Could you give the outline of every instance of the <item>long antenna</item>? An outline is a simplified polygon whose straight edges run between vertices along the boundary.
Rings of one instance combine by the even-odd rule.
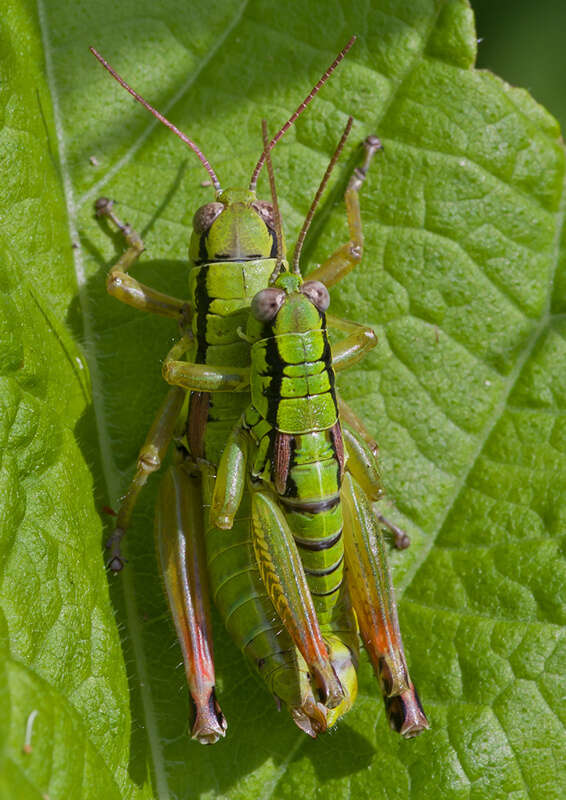
[[[300,274],[299,261],[304,241],[313,218],[317,206],[333,169],[341,153],[352,127],[354,117],[350,116],[341,138],[327,168],[304,222],[296,243],[293,259],[293,263],[292,268],[293,272]]]
[[[276,255],[276,265],[270,278],[270,283],[274,282],[281,270],[283,248],[282,233],[282,225],[275,183],[275,179],[272,162],[269,150],[269,141],[267,129],[267,123],[265,119],[262,120],[262,130],[265,156],[269,179],[273,208],[274,223],[275,229],[277,250]]]
[[[167,127],[171,130],[186,144],[192,149],[210,175],[213,185],[216,191],[221,191],[220,183],[212,167],[198,146],[188,137],[184,134],[172,123],[168,120],[158,111],[151,106],[145,99],[129,86],[97,51],[94,47],[90,47],[89,50],[120,85],[125,89],[155,117]]]
[[[353,45],[356,39],[356,35],[353,35],[312,89],[296,110],[273,138],[269,144],[269,151],[270,151],[306,108],[318,92],[322,87]],[[253,171],[249,188],[251,192],[256,190],[258,177],[265,160],[266,149],[264,149]]]

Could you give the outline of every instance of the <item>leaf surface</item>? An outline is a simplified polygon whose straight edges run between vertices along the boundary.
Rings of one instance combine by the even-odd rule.
[[[375,0],[345,4],[242,3],[106,2],[81,7],[49,0],[35,9],[22,2],[11,7],[2,65],[6,73],[2,126],[6,181],[1,191],[3,341],[2,596],[4,666],[0,686],[11,716],[2,729],[2,781],[25,797],[290,798],[558,798],[566,794],[564,531],[566,516],[566,347],[563,237],[564,157],[556,121],[526,93],[474,68],[475,40],[472,12],[463,0]],[[86,49],[93,44],[133,86],[199,144],[225,185],[246,185],[261,148],[261,117],[273,132],[293,110],[354,31],[360,39],[335,76],[273,154],[287,241],[292,243],[349,113],[355,118],[353,135],[311,232],[304,257],[318,264],[348,237],[341,195],[360,140],[375,131],[385,143],[361,193],[366,246],[363,265],[332,292],[332,313],[374,325],[380,343],[368,358],[340,378],[340,389],[377,435],[389,498],[382,510],[406,527],[412,538],[411,550],[392,556],[408,662],[433,727],[415,741],[403,741],[388,730],[376,684],[364,658],[358,704],[333,733],[314,742],[301,735],[253,678],[216,619],[215,638],[221,704],[229,722],[228,738],[206,749],[187,738],[188,696],[152,550],[152,509],[157,481],[152,482],[136,512],[124,574],[111,579],[111,605],[100,551],[102,506],[116,506],[134,470],[136,455],[165,389],[159,364],[177,333],[173,324],[123,307],[105,294],[104,275],[122,247],[93,217],[92,204],[100,194],[119,200],[118,212],[142,233],[147,249],[134,273],[141,281],[186,297],[186,252],[194,210],[213,196],[195,157],[105,74]],[[22,754],[26,720],[36,708],[32,754]],[[77,340],[88,355],[90,386]]]
[[[52,96],[45,78],[40,30],[28,6],[8,5],[3,16],[0,69],[2,74],[1,119],[2,186],[0,190],[2,268],[0,274],[1,333],[0,364],[1,445],[0,490],[2,505],[0,532],[0,631],[2,712],[0,794],[7,798],[124,798],[139,793],[126,774],[131,729],[126,672],[100,551],[100,520],[95,507],[93,477],[97,449],[87,365],[66,324],[76,300],[76,287],[52,110]]]

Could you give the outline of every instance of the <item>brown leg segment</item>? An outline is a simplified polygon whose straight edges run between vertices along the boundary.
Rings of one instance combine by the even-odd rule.
[[[176,387],[169,390],[155,418],[137,458],[137,469],[119,509],[116,527],[105,546],[110,550],[109,568],[115,572],[120,571],[125,563],[121,553],[121,542],[129,526],[132,514],[139,495],[149,476],[160,468],[167,449],[172,439],[175,427],[185,399],[185,392],[181,389]]]

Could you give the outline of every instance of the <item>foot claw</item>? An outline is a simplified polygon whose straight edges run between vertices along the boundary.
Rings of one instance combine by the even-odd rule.
[[[377,512],[376,516],[378,520],[393,536],[393,542],[396,549],[406,549],[410,546],[411,542],[409,535],[401,528],[389,520],[381,514]]]
[[[389,719],[390,727],[395,731],[399,733],[405,738],[414,738],[422,732],[429,729],[430,725],[424,712],[417,691],[412,684],[407,691],[393,697],[385,698],[386,711]]]
[[[106,197],[100,197],[94,202],[95,213],[97,217],[105,216],[109,214],[112,210],[114,203],[114,201]]]
[[[216,699],[214,688],[212,688],[208,697],[200,706],[196,705],[194,700],[191,696],[191,702],[195,719],[191,732],[192,738],[202,744],[215,744],[219,739],[224,737],[227,729],[227,722]]]
[[[119,555],[114,555],[107,563],[107,569],[114,573],[120,572],[128,561]]]
[[[121,540],[125,533],[125,530],[121,528],[116,528],[104,546],[112,552],[109,560],[107,563],[107,568],[113,572],[118,572],[122,570],[127,561],[122,556],[120,546]]]

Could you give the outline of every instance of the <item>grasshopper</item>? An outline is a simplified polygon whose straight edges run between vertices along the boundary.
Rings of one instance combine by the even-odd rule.
[[[253,298],[245,338],[251,345],[250,387],[252,401],[233,430],[221,458],[210,511],[210,522],[221,530],[231,530],[246,487],[251,497],[251,529],[254,549],[261,576],[278,615],[309,668],[323,705],[330,710],[341,707],[342,713],[352,705],[351,686],[341,684],[344,660],[337,658],[329,641],[348,642],[351,627],[347,618],[351,597],[363,638],[383,690],[391,725],[409,739],[429,727],[405,661],[382,536],[361,486],[351,474],[344,474],[349,459],[372,486],[375,474],[345,448],[335,389],[335,372],[356,363],[376,342],[372,329],[343,320],[333,319],[334,326],[348,334],[331,350],[325,321],[330,298],[326,284],[316,279],[303,280],[299,266],[301,246],[318,199],[351,128],[351,117],[300,234],[291,272],[278,251],[278,263],[268,285]],[[279,248],[282,240],[267,134],[264,129],[265,150],[269,168]],[[364,439],[352,435],[360,447]],[[344,561],[351,578],[346,580]]]
[[[193,267],[190,277],[191,302],[170,297],[139,283],[127,272],[143,250],[141,238],[115,216],[111,202],[103,198],[96,202],[97,215],[104,216],[121,230],[129,248],[109,272],[107,287],[113,296],[139,309],[177,319],[183,335],[164,361],[164,377],[172,386],[157,415],[139,455],[136,473],[119,511],[116,528],[108,543],[112,571],[122,569],[121,541],[129,525],[134,505],[149,475],[160,468],[171,441],[176,439],[175,460],[161,483],[156,515],[156,540],[168,598],[183,653],[193,708],[192,737],[204,743],[213,742],[225,734],[226,723],[214,694],[214,669],[208,605],[208,582],[229,631],[279,702],[285,703],[298,726],[314,737],[351,705],[334,695],[337,702],[331,712],[314,696],[308,667],[285,630],[280,631],[269,595],[259,575],[250,544],[248,511],[241,507],[230,541],[230,552],[209,526],[200,509],[210,504],[217,464],[231,428],[247,403],[250,347],[237,333],[245,322],[251,298],[267,285],[277,263],[277,245],[272,204],[256,199],[255,186],[266,155],[315,95],[353,43],[352,39],[264,151],[254,170],[249,189],[221,189],[217,176],[199,148],[128,86],[95,51],[97,58],[134,97],[190,146],[210,174],[217,198],[196,211],[189,252]],[[341,247],[319,270],[327,286],[335,284],[360,261],[363,244],[357,196],[373,151],[362,168],[355,172],[346,193],[351,242]],[[355,696],[355,646],[340,645],[344,663],[342,678]],[[365,433],[357,438],[365,455],[372,449],[371,439]],[[220,375],[215,366],[230,363],[229,373]],[[353,429],[364,430],[351,414]],[[350,640],[357,637],[350,621]],[[188,351],[191,361],[180,360]]]

